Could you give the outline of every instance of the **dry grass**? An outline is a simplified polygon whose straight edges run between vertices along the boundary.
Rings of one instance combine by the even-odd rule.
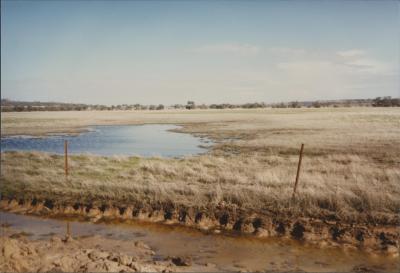
[[[67,182],[63,175],[63,157],[41,153],[8,152],[1,155],[1,190],[4,195],[15,196],[52,198],[66,202],[74,200],[109,201],[117,203],[141,202],[146,203],[159,202],[198,207],[222,204],[263,213],[291,214],[321,217],[332,214],[346,221],[393,223],[399,221],[400,199],[400,109],[347,108],[343,109],[305,109],[287,110],[283,109],[212,111],[167,111],[154,113],[148,112],[94,112],[34,113],[29,116],[21,113],[2,115],[2,131],[8,134],[41,134],[61,130],[62,124],[66,126],[63,130],[72,131],[83,128],[88,124],[172,123],[184,125],[182,131],[208,136],[218,142],[207,155],[181,159],[75,156],[71,157],[71,174]],[[296,205],[290,202],[297,164],[299,145],[305,142],[305,151]]]

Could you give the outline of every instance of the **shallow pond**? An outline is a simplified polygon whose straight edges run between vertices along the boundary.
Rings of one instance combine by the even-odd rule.
[[[398,272],[399,268],[398,259],[382,256],[372,256],[360,251],[345,251],[338,249],[321,249],[309,246],[290,240],[263,239],[241,236],[231,236],[212,234],[206,234],[202,232],[180,226],[172,226],[156,224],[148,224],[140,222],[118,223],[103,223],[97,224],[75,221],[70,223],[72,236],[83,236],[98,235],[117,240],[140,240],[151,246],[156,252],[156,259],[162,259],[168,256],[191,256],[196,264],[212,263],[216,265],[219,271],[261,270],[282,271],[291,271],[336,272],[343,271],[347,272],[359,269],[378,271],[389,271]],[[32,239],[47,239],[56,234],[62,236],[66,234],[66,221],[0,212],[0,223],[9,225],[16,230],[23,231],[31,234]]]
[[[187,134],[174,132],[170,131],[179,127],[172,125],[128,125],[106,126],[95,126],[89,127],[90,131],[74,136],[48,136],[41,138],[25,136],[17,136],[1,138],[1,151],[11,150],[40,151],[61,154],[64,152],[64,140],[68,140],[68,147],[69,153],[76,154],[90,154],[106,156],[115,155],[128,155],[173,157],[198,154],[206,152],[206,148],[200,147],[200,145],[206,145],[209,141]]]

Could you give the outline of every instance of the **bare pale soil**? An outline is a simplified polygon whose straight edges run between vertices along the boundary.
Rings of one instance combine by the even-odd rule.
[[[217,270],[211,265],[202,265],[192,264],[191,260],[185,257],[173,257],[160,261],[154,261],[155,252],[147,245],[140,241],[125,241],[117,240],[95,235],[95,236],[74,237],[68,236],[63,237],[53,236],[49,239],[39,240],[32,240],[23,233],[16,232],[7,228],[0,237],[0,270],[3,272],[179,272],[194,271],[211,272]]]
[[[170,214],[179,214],[180,209],[192,209],[210,214],[219,211],[215,217],[220,225],[237,225],[243,215],[267,215],[272,219],[298,219],[302,217],[349,224],[359,224],[397,227],[400,223],[400,108],[332,108],[328,109],[284,109],[200,111],[115,112],[2,113],[2,135],[22,134],[41,135],[49,133],[77,133],[94,124],[122,124],[167,123],[183,125],[179,131],[212,138],[216,143],[206,155],[177,159],[126,157],[70,156],[70,175],[67,180],[63,174],[63,157],[43,153],[11,152],[1,153],[1,191],[3,198],[16,200],[22,204],[28,200],[34,206],[38,200],[45,202],[45,206],[52,208],[58,205],[80,207],[85,205],[87,213],[94,207],[104,212],[106,206],[118,206],[122,215],[127,207],[132,206],[136,215],[135,209],[145,208],[146,213],[162,209],[166,220],[173,218]],[[291,200],[297,165],[300,143],[306,144],[296,200]],[[193,222],[197,222],[203,214],[192,214]],[[252,226],[256,229],[263,224],[256,219]],[[223,214],[224,207],[229,211],[228,215]]]

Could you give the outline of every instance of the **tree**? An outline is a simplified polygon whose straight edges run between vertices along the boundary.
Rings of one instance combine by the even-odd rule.
[[[17,106],[14,106],[14,110],[18,112],[20,112],[24,111],[24,107],[19,105],[15,105]]]
[[[184,105],[180,104],[175,104],[171,106],[175,109],[183,109],[186,107]]]
[[[299,102],[297,101],[293,101],[295,102],[290,102],[289,105],[290,108],[301,108],[301,106]]]
[[[287,108],[287,105],[285,103],[281,102],[281,103],[274,104],[273,103],[272,108]]]
[[[318,101],[316,101],[312,103],[312,107],[316,108],[320,108],[321,107],[321,103]]]
[[[372,106],[377,107],[387,107],[400,106],[400,99],[393,98],[393,100],[390,96],[386,96],[384,97],[378,97],[373,100]]]
[[[247,103],[242,105],[241,107],[244,108],[265,108],[266,106],[266,104],[262,102],[263,103],[259,103],[255,102],[256,103]]]
[[[202,104],[198,106],[197,107],[197,108],[202,109],[207,109],[208,108],[207,105],[203,104]]]
[[[196,105],[195,107],[195,102],[193,101],[188,101],[186,107],[186,109],[192,110],[190,109],[195,109]]]
[[[156,109],[157,110],[163,110],[165,108],[163,104],[159,104]]]

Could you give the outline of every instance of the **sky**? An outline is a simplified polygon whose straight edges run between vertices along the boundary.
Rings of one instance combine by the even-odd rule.
[[[1,97],[16,100],[74,102],[97,104],[166,104],[185,103],[189,100],[205,104],[218,103],[273,102],[360,98],[373,98],[379,96],[400,97],[400,1],[369,1],[260,1],[42,1],[23,1],[1,0]]]

